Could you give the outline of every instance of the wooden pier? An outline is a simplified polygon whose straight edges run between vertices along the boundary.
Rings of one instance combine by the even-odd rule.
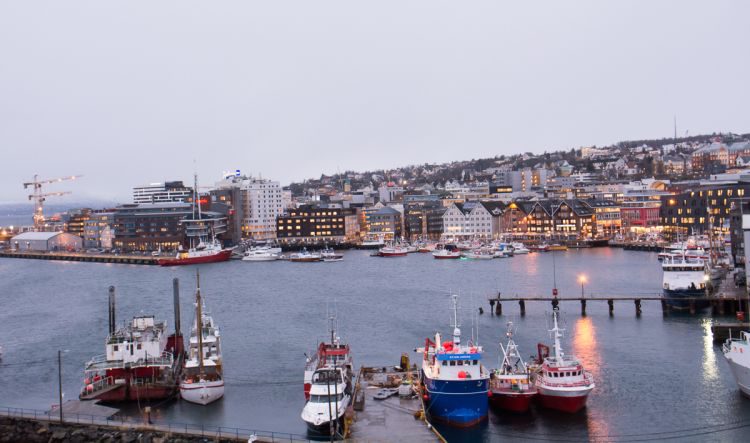
[[[69,252],[28,252],[0,251],[0,258],[14,258],[27,259],[50,260],[67,261],[86,262],[143,265],[157,265],[157,257],[136,255],[93,254]]]
[[[559,297],[532,296],[522,297],[507,297],[500,294],[488,298],[491,315],[503,315],[503,302],[517,302],[521,316],[526,316],[526,302],[548,302],[554,310],[562,302],[579,302],[582,316],[587,316],[587,306],[589,302],[607,302],[609,315],[614,317],[614,310],[615,302],[627,302],[632,304],[635,314],[638,318],[642,313],[642,302],[647,301],[659,301],[664,316],[668,315],[671,310],[668,303],[669,299],[658,295],[630,296],[613,296],[567,297],[563,298]],[[697,303],[708,301],[712,310],[712,315],[729,315],[740,311],[747,312],[747,300],[739,298],[733,295],[729,296],[719,295],[718,296],[704,297],[700,298],[696,297],[673,299],[688,302],[688,312],[693,315],[698,312]]]

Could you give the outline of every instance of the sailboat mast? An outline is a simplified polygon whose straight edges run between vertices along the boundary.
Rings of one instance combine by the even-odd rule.
[[[197,278],[196,301],[196,324],[198,343],[199,374],[202,378],[204,374],[203,351],[202,323],[202,302],[200,290],[200,279],[199,272],[197,269],[196,274]]]

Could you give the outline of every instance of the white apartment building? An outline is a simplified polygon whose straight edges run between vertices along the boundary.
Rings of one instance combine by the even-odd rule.
[[[485,202],[471,201],[469,202],[452,204],[443,215],[443,236],[447,238],[463,238],[467,237],[492,238],[499,233],[499,219],[502,212],[500,208],[501,203],[497,202]]]
[[[283,214],[285,202],[284,193],[279,182],[261,178],[257,178],[240,175],[229,176],[225,175],[224,179],[216,184],[217,189],[237,187],[240,191],[240,200],[237,205],[238,214],[241,218],[242,237],[258,240],[276,239],[276,218]]]
[[[183,181],[170,181],[172,182],[152,183],[133,188],[133,203],[139,204],[148,203],[181,202],[185,202],[192,198],[193,192],[192,188],[184,186]]]

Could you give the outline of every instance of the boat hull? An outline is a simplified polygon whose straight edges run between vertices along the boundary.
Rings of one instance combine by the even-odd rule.
[[[735,359],[740,357],[737,355],[730,357],[725,354],[725,357],[729,365],[734,378],[742,394],[750,399],[750,365],[744,365],[736,361]]]
[[[593,388],[589,388],[573,391],[565,391],[553,390],[540,387],[539,388],[537,397],[541,406],[545,408],[570,413],[575,413],[585,408],[588,395]]]
[[[400,257],[407,256],[407,252],[385,252],[379,251],[380,256],[383,257]]]
[[[189,402],[197,404],[206,405],[215,401],[223,397],[224,393],[224,380],[218,380],[216,381],[210,381],[194,383],[182,383],[180,386],[180,392],[181,398]]]
[[[489,399],[491,405],[494,410],[507,411],[517,413],[524,413],[528,412],[532,401],[536,395],[536,391],[522,392],[511,392],[492,390]]]
[[[489,379],[469,380],[437,380],[424,377],[427,400],[426,408],[430,419],[444,423],[452,426],[467,427],[475,425],[487,419],[488,403]]]
[[[160,266],[175,266],[188,265],[212,263],[228,261],[233,253],[228,248],[227,250],[223,250],[215,254],[196,257],[181,258],[159,259],[157,261]]]
[[[681,310],[688,311],[691,307],[691,303],[694,304],[694,309],[704,309],[710,306],[710,301],[706,295],[706,291],[703,289],[687,289],[675,290],[663,289],[663,296],[667,305],[674,310]]]
[[[437,259],[443,260],[448,259],[459,259],[462,257],[459,255],[433,255],[434,258]]]

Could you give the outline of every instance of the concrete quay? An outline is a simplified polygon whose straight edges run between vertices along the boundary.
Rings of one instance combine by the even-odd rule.
[[[157,258],[151,256],[131,255],[97,254],[93,254],[69,252],[28,252],[0,251],[0,257],[5,258],[33,259],[44,260],[72,261],[83,262],[147,265],[157,265]]]

